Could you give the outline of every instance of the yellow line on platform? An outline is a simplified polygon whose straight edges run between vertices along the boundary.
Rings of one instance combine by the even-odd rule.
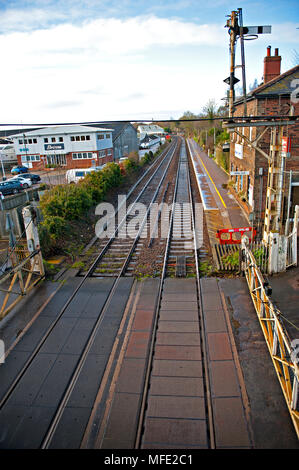
[[[227,208],[227,207],[217,188],[215,184],[206,167],[203,161],[198,152],[197,153],[197,154],[201,161],[205,169],[205,170],[214,186],[217,193],[224,207]]]

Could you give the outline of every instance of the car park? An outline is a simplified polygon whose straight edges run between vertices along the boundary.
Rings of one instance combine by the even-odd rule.
[[[31,179],[29,180],[33,183],[31,184],[38,184],[41,180],[40,176],[36,174],[34,174],[28,173],[21,177],[24,177],[26,179]]]
[[[0,193],[4,196],[12,194],[15,194],[23,190],[24,188],[22,182],[16,179],[12,179],[2,182],[0,182]]]
[[[21,176],[17,175],[10,179],[11,180],[16,180],[20,181],[23,185],[24,190],[25,189],[32,186],[32,182],[30,178],[27,178],[27,174],[26,176]]]
[[[15,166],[11,169],[11,173],[14,174],[19,174],[26,173],[28,172],[28,168],[24,166],[18,165],[19,166]]]

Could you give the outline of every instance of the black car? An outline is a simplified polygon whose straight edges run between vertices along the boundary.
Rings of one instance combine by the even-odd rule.
[[[26,178],[31,180],[32,182],[32,184],[36,184],[40,182],[41,180],[40,176],[38,175],[33,174],[29,173],[28,173],[24,175],[22,175]]]
[[[15,194],[23,190],[23,185],[20,181],[14,180],[10,180],[8,181],[0,182],[0,194],[1,192],[3,196],[11,194]]]

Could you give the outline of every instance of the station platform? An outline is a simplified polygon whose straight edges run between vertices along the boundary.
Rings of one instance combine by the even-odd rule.
[[[192,159],[193,166],[202,200],[211,247],[218,243],[216,235],[218,229],[230,228],[249,227],[249,222],[242,209],[229,192],[222,186],[227,184],[229,177],[215,162],[213,159],[208,156],[194,140],[188,139],[187,141]]]

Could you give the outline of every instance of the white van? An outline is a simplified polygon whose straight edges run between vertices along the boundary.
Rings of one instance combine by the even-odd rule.
[[[86,174],[90,173],[92,171],[96,171],[96,169],[91,167],[92,168],[76,169],[72,169],[67,171],[65,176],[66,178],[67,183],[77,183],[78,181],[86,176]]]

